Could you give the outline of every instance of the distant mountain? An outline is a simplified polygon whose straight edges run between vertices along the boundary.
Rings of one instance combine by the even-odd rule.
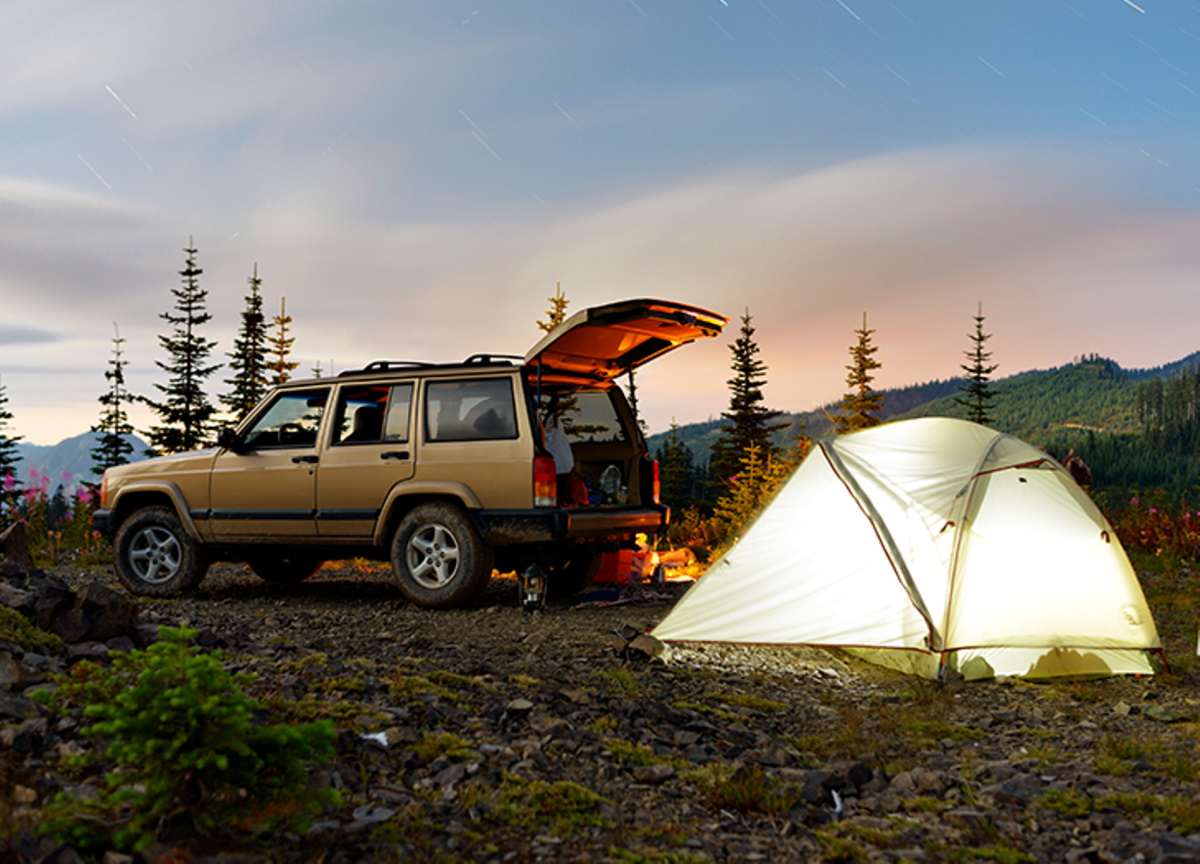
[[[98,482],[99,477],[92,472],[93,460],[90,451],[98,445],[99,433],[88,432],[49,446],[18,442],[17,449],[20,459],[17,464],[17,479],[26,484],[32,471],[50,478],[51,490],[61,484],[68,488],[73,488],[84,482]],[[129,457],[130,461],[138,461],[144,458],[144,452],[149,446],[137,436],[128,436],[134,450]]]
[[[1060,367],[1023,372],[991,382],[997,392],[990,426],[1041,446],[1073,430],[1100,433],[1128,432],[1136,429],[1135,402],[1140,383],[1155,378],[1167,378],[1200,363],[1200,352],[1195,352],[1180,360],[1154,368],[1126,370],[1113,360],[1090,354]],[[961,379],[949,379],[882,391],[884,397],[882,419],[887,420],[926,416],[966,417],[966,409],[953,401],[962,386]],[[679,426],[680,436],[698,464],[707,463],[711,446],[725,420],[714,420]],[[834,410],[832,403],[814,412],[785,414],[780,419],[816,438],[828,432],[831,424],[826,413]],[[662,432],[649,437],[651,452],[658,450],[668,433]],[[791,432],[784,430],[777,434],[777,441],[785,444]]]

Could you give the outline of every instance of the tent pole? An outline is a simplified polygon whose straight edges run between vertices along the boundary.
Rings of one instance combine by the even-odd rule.
[[[1156,650],[1163,664],[1164,670],[1167,674],[1170,674],[1170,667],[1165,653],[1165,649],[1161,646]]]

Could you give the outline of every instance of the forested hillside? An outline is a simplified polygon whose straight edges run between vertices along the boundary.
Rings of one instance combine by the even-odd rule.
[[[1137,424],[1134,410],[1139,382],[1112,360],[1092,356],[1062,367],[1024,372],[995,382],[996,398],[992,409],[993,427],[1033,443],[1040,443],[1060,430],[1071,429],[1110,433],[1135,431]],[[929,416],[966,417],[966,409],[955,403],[952,393],[901,413],[900,417]]]
[[[1042,447],[1062,458],[1072,449],[1089,463],[1095,475],[1097,491],[1115,499],[1132,490],[1162,489],[1167,496],[1177,497],[1200,485],[1200,360],[1199,351],[1175,362],[1151,369],[1126,370],[1113,360],[1093,355],[1057,368],[1024,372],[993,381],[997,395],[991,410],[993,427]],[[924,416],[966,416],[966,409],[954,401],[961,382],[955,378],[886,391],[881,419],[890,420]],[[723,420],[679,426],[678,433],[699,468],[707,463],[708,450]],[[776,435],[781,445],[801,427],[814,438],[829,433],[831,404],[820,411],[784,415],[793,427]],[[664,432],[650,437],[651,452],[657,452],[666,436]]]

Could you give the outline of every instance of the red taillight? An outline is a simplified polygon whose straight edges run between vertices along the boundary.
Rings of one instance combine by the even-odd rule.
[[[108,492],[107,487],[107,476],[106,474],[102,476],[102,480],[100,492],[100,504],[101,508],[105,508],[107,505],[107,496]]]
[[[533,490],[535,507],[553,507],[557,505],[557,485],[556,464],[554,458],[540,456],[534,458],[533,471]]]
[[[652,492],[654,504],[661,504],[661,491],[660,466],[658,460],[652,460]]]

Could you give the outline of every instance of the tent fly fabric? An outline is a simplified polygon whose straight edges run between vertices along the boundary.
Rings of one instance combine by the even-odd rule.
[[[653,632],[663,642],[703,642],[840,647],[878,663],[929,677],[941,677],[948,668],[969,680],[1004,675],[1031,678],[1154,673],[1147,652],[1161,651],[1156,629],[1135,574],[1109,523],[1084,491],[1056,461],[1027,443],[976,424],[947,417],[900,421],[820,441],[738,543],[714,563]]]

